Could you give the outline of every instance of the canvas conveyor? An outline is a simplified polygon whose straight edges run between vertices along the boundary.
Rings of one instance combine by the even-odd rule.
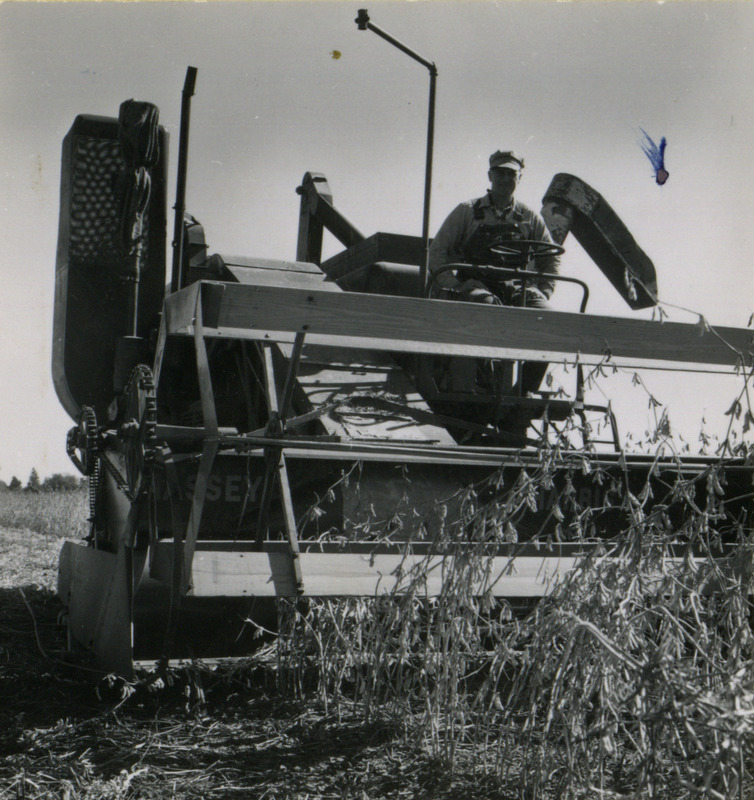
[[[621,453],[609,410],[585,402],[578,370],[572,397],[515,395],[510,384],[519,362],[566,362],[584,368],[607,361],[620,366],[727,372],[752,363],[751,332],[727,327],[702,336],[693,325],[428,299],[418,287],[420,239],[381,233],[365,238],[334,207],[324,177],[306,173],[296,262],[208,255],[200,224],[181,211],[179,259],[164,294],[164,146],[159,159],[141,163],[151,181],[150,201],[140,206],[139,247],[122,238],[123,223],[94,227],[80,223],[106,200],[122,214],[115,177],[122,175],[123,121],[79,116],[64,145],[53,372],[61,402],[77,424],[69,434],[68,451],[92,485],[91,533],[86,543],[65,542],[60,559],[59,593],[67,610],[71,647],[83,650],[102,668],[130,674],[135,662],[245,655],[258,645],[258,630],[275,628],[275,598],[371,596],[411,590],[433,596],[464,562],[471,541],[482,558],[474,577],[476,592],[504,598],[540,598],[601,541],[612,541],[625,524],[625,511],[605,502],[611,476],[638,488],[649,481],[657,498],[671,495],[679,476],[703,497],[714,458],[661,459]],[[599,268],[615,277],[632,268],[642,289],[638,294],[615,278],[629,305],[640,308],[654,292],[654,269],[624,229],[611,228],[614,213],[595,192],[571,176],[560,176],[546,197],[564,239],[569,230],[591,241]],[[480,518],[479,509],[486,501],[506,502],[541,465],[550,432],[572,422],[577,442],[559,450],[551,483],[510,513],[506,533]],[[724,465],[731,510],[748,520],[752,470],[740,460]],[[569,541],[552,535],[577,513],[560,500],[573,494],[590,510],[588,535]],[[93,283],[111,306],[93,332],[88,303],[79,304],[79,288]],[[505,429],[510,408],[525,408],[536,424],[525,433]],[[322,231],[331,231],[347,248],[341,255],[321,260]],[[490,363],[500,366],[493,380],[472,386],[470,377]],[[604,442],[588,432],[588,414],[606,418]],[[668,503],[667,515],[680,523],[688,509],[682,497]]]

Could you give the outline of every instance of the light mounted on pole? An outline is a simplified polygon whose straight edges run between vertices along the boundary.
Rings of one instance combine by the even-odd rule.
[[[428,272],[429,240],[429,225],[433,148],[436,85],[437,75],[437,69],[435,64],[425,59],[409,48],[373,24],[370,20],[366,9],[360,9],[355,20],[359,30],[368,30],[372,31],[427,68],[430,75],[427,139],[424,203],[422,236],[423,244],[423,261],[420,268],[422,294],[426,296]]]

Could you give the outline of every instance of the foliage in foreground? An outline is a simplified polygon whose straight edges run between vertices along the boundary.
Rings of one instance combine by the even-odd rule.
[[[528,798],[750,798],[751,780],[745,769],[754,759],[754,694],[750,605],[745,577],[751,574],[748,520],[738,518],[722,493],[725,461],[711,467],[702,481],[710,491],[701,496],[681,475],[663,477],[667,497],[617,486],[609,502],[621,508],[626,527],[545,600],[530,609],[515,608],[476,591],[485,578],[486,544],[499,536],[511,541],[512,515],[541,496],[531,490],[551,477],[554,461],[544,454],[540,466],[495,500],[480,502],[484,486],[466,494],[462,522],[470,544],[447,577],[442,597],[426,600],[421,572],[408,576],[408,592],[378,599],[280,604],[280,637],[245,665],[223,668],[198,666],[132,684],[112,679],[99,685],[69,672],[53,658],[13,668],[13,652],[28,612],[14,594],[19,616],[7,623],[0,675],[5,683],[6,744],[15,748],[2,773],[8,790],[35,799],[66,791],[69,798],[228,797],[268,790],[268,798],[345,798],[424,797],[430,800],[468,796],[501,800]],[[565,521],[580,522],[589,539],[589,519],[566,494],[558,501]],[[668,500],[681,495],[686,513],[669,524]],[[719,560],[721,537],[731,542],[727,563]],[[26,641],[30,651],[44,631],[35,627]],[[86,496],[73,511],[85,520]],[[44,698],[44,710],[32,710]]]
[[[299,603],[283,609],[278,650],[280,677],[288,691],[314,692],[337,711],[342,701],[357,701],[366,717],[386,710],[414,721],[412,735],[449,765],[471,749],[477,767],[513,796],[530,798],[737,799],[754,796],[749,766],[754,762],[754,638],[752,634],[752,536],[750,480],[727,487],[730,470],[751,468],[751,456],[743,435],[750,428],[747,383],[731,409],[727,436],[704,467],[691,476],[674,449],[667,412],[658,413],[656,430],[646,438],[644,472],[629,469],[621,457],[611,470],[559,449],[559,441],[542,445],[538,467],[522,470],[514,484],[506,487],[501,474],[462,493],[460,518],[452,529],[440,532],[434,544],[446,549],[463,540],[439,598],[426,599],[423,570],[406,576],[404,592],[377,599]],[[486,558],[491,544],[518,542],[519,524],[527,510],[540,513],[545,496],[550,504],[549,528],[523,544],[567,541],[596,544],[591,556],[538,605],[523,610],[491,598]],[[589,479],[602,486],[602,504],[582,503],[574,485],[578,474],[597,470]],[[650,408],[660,407],[650,395]]]
[[[553,781],[577,795],[595,791],[650,798],[707,796],[727,799],[743,795],[746,767],[754,753],[754,676],[752,672],[752,639],[746,590],[738,576],[722,572],[712,559],[696,563],[685,555],[681,563],[668,568],[669,553],[662,543],[634,541],[618,561],[591,563],[528,620],[517,636],[518,669],[508,694],[504,720],[521,720],[521,730],[508,739],[508,748],[524,745],[530,753],[527,774],[534,787]],[[715,595],[706,594],[713,585]]]
[[[299,694],[315,687],[322,702],[338,705],[341,699],[357,699],[367,716],[385,710],[412,717],[431,752],[450,762],[470,748],[487,774],[533,798],[602,796],[639,798],[744,797],[746,767],[754,756],[754,655],[749,597],[751,547],[741,526],[732,526],[714,493],[702,510],[689,502],[682,529],[668,527],[663,502],[650,507],[626,491],[630,525],[612,542],[606,542],[527,616],[474,590],[484,579],[487,538],[466,546],[438,599],[425,600],[421,573],[406,593],[376,600],[323,601],[288,607],[279,644],[281,677]],[[498,506],[496,520],[488,505],[482,510],[486,531],[506,529],[506,510]],[[722,562],[718,532],[709,525],[714,516],[731,541]],[[483,518],[480,509],[470,515],[477,523]],[[707,480],[716,481],[714,467]]]

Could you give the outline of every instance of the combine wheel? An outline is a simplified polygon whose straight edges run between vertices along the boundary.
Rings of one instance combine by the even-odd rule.
[[[119,436],[123,443],[127,487],[133,499],[139,496],[149,483],[156,449],[156,397],[152,371],[147,365],[139,365],[133,370],[124,394],[124,411],[123,422],[119,430]]]
[[[83,406],[80,413],[78,425],[69,431],[67,437],[67,452],[72,462],[81,473],[86,476],[91,476],[95,473],[100,452],[99,435],[95,411],[90,406]]]

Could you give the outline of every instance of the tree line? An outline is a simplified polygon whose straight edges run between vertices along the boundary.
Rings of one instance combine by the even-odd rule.
[[[74,491],[87,486],[87,478],[68,474],[55,473],[41,481],[37,469],[33,468],[25,485],[14,475],[7,485],[7,489],[13,491],[45,492]]]

